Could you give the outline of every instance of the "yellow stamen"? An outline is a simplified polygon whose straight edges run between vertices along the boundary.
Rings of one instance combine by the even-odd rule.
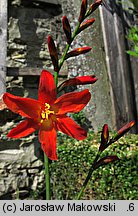
[[[48,120],[49,113],[50,114],[55,114],[53,113],[55,112],[50,110],[50,105],[46,103],[45,104],[45,108],[41,113],[41,121],[39,122],[43,123],[44,120]]]

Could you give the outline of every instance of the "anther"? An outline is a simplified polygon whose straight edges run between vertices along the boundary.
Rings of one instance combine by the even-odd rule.
[[[50,109],[50,105],[46,103],[45,104],[45,108],[41,113],[41,119],[42,117],[41,122],[42,124],[43,120],[46,120],[44,119],[48,120],[48,115],[50,114],[54,114],[54,111],[48,110]]]

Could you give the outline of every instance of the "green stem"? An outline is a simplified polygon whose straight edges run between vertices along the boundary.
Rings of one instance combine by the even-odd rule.
[[[71,42],[70,44],[67,44],[64,52],[60,60],[59,65],[59,70],[60,70],[65,60],[66,56],[67,53],[69,49],[72,42],[76,36],[77,34],[77,32],[80,26],[80,22],[79,21],[72,35]]]
[[[84,182],[82,187],[77,197],[77,200],[80,200],[81,196],[82,196],[85,189],[89,181],[89,179],[90,179],[92,174],[94,170],[93,166],[91,166],[91,169],[90,167],[89,172],[85,180],[85,182]]]
[[[77,197],[77,200],[80,200],[81,196],[82,196],[85,189],[88,183],[91,178],[92,174],[95,169],[95,165],[97,161],[100,156],[101,152],[98,151],[98,152],[95,158],[91,167],[90,168],[87,176],[84,183],[83,184],[83,185]]]
[[[44,158],[45,172],[45,178],[46,192],[46,200],[50,200],[51,199],[50,186],[50,180],[49,165],[49,161],[48,157],[44,154]]]
[[[54,80],[57,88],[58,82],[58,72],[54,71]]]

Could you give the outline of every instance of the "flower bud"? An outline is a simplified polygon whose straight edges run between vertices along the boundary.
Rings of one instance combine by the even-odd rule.
[[[82,23],[79,28],[77,33],[79,33],[88,27],[92,25],[95,21],[95,19],[93,18],[91,19],[90,19]]]
[[[135,121],[133,119],[132,121],[123,126],[118,132],[117,130],[117,133],[113,139],[114,142],[118,140],[120,138],[126,133],[135,125]]]
[[[106,165],[113,162],[118,160],[119,158],[115,155],[109,155],[111,156],[106,156],[101,159],[100,160],[96,162],[95,167],[95,169],[99,168],[101,166]]]
[[[94,0],[96,1],[92,4],[91,4],[89,9],[87,15],[88,16],[96,10],[99,6],[100,5],[102,4],[102,0]]]
[[[92,76],[80,76],[73,78],[70,79],[65,81],[58,86],[58,92],[62,91],[64,88],[64,87],[69,86],[83,85],[88,84],[92,84],[96,82],[98,80],[95,75],[90,75]]]
[[[67,42],[69,45],[71,42],[71,28],[68,20],[66,16],[63,16],[62,19],[63,30],[64,30],[66,36]]]
[[[51,59],[54,67],[54,71],[58,72],[58,57],[57,50],[53,39],[49,34],[48,39],[48,46]]]
[[[87,9],[87,0],[82,0],[80,11],[80,14],[78,20],[80,23],[84,20],[86,11]]]
[[[87,46],[88,47],[83,47],[77,48],[73,50],[68,53],[67,54],[65,59],[67,59],[71,57],[77,56],[81,54],[84,54],[90,51],[91,49],[91,47]]]
[[[108,125],[106,124],[105,123],[102,130],[101,139],[101,143],[99,149],[99,151],[103,151],[106,147],[107,141],[108,143],[109,134]]]

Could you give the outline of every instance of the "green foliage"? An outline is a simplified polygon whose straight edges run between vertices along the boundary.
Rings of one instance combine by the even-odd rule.
[[[87,131],[92,129],[92,127],[91,122],[87,119],[85,114],[84,111],[81,111],[77,113],[73,113],[72,116],[72,117],[75,121],[76,122],[84,129]]]
[[[130,40],[132,48],[131,50],[127,50],[127,53],[130,55],[138,58],[138,28],[137,24],[138,10],[138,1],[136,0],[129,0],[129,2],[131,2],[133,4],[133,8],[131,7],[129,7],[129,3],[128,2],[120,1],[119,2],[119,3],[125,5],[123,6],[128,5],[127,10],[134,15],[135,15],[135,18],[134,25],[130,27],[129,31],[127,35],[127,39]]]
[[[138,10],[138,1],[136,0],[130,0],[130,2],[132,2],[134,6],[135,9]]]
[[[73,115],[74,120],[80,124],[81,125],[83,125],[85,122],[86,118],[83,111],[79,111],[81,112],[75,113]]]
[[[135,57],[138,57],[138,27],[136,26],[137,27],[132,26],[129,31],[129,33],[127,37],[131,42],[132,44],[133,52],[132,50],[128,50],[127,52],[130,56],[131,55]]]
[[[138,199],[138,175],[137,171],[138,157],[138,135],[129,135],[122,138],[118,141],[106,149],[102,156],[113,154],[116,154],[121,160],[103,167],[101,167],[94,172],[91,181],[89,182],[83,197],[81,199],[128,199],[132,200],[134,199]],[[58,148],[58,153],[59,161],[53,161],[50,166],[52,181],[52,192],[53,190],[52,199],[74,199],[79,191],[87,175],[89,169],[94,159],[98,149],[99,145],[100,137],[100,133],[96,133],[90,132],[87,139],[83,141],[78,141],[68,138],[64,135],[59,135],[58,140],[59,145]]]

